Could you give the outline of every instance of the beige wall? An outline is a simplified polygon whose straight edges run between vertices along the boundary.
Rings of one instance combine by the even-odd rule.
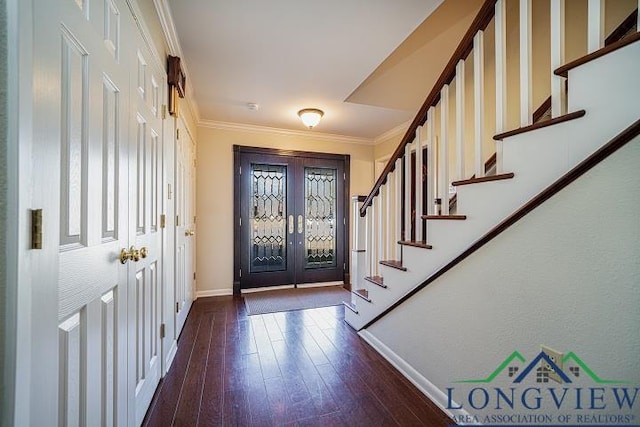
[[[196,192],[197,236],[197,290],[200,294],[211,295],[232,291],[233,278],[233,145],[239,145],[342,154],[350,154],[350,195],[367,195],[373,184],[373,147],[368,145],[354,144],[321,139],[314,136],[314,132],[309,132],[309,136],[283,135],[273,133],[215,129],[201,126],[198,130],[197,159],[198,159]]]

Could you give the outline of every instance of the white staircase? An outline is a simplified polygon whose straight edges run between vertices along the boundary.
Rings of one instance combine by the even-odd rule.
[[[587,56],[573,64],[566,78],[549,71],[552,100],[552,120],[533,125],[531,93],[531,30],[520,24],[520,87],[519,106],[505,104],[508,83],[502,70],[506,70],[505,38],[509,31],[506,27],[506,0],[492,0],[485,3],[457,51],[467,55],[452,60],[369,196],[352,199],[354,213],[352,268],[352,298],[345,311],[345,319],[356,331],[366,328],[388,312],[400,300],[434,275],[446,273],[441,270],[463,252],[470,248],[490,230],[634,122],[640,118],[640,38],[637,32],[605,48],[603,31],[593,16],[589,19],[588,37],[590,49]],[[493,67],[496,83],[495,122],[485,120],[484,104],[484,33],[490,25],[495,35],[496,43]],[[563,64],[565,21],[557,16],[564,17],[564,1],[551,1],[551,64]],[[484,163],[491,153],[483,152],[483,144],[487,127],[496,133],[496,172],[484,177]],[[504,134],[507,108],[520,108],[520,130]],[[464,112],[464,94],[474,93],[473,126],[465,126],[470,114]],[[520,22],[534,26],[528,0],[520,1]],[[411,169],[423,170],[422,155],[411,157],[412,153],[426,153],[426,175],[416,174],[415,182],[411,182]],[[464,62],[474,61],[474,82],[465,82]],[[449,211],[450,183],[455,187],[457,201],[454,212]],[[464,167],[473,156],[473,173]],[[463,134],[465,128],[475,129],[472,135]],[[434,202],[437,198],[442,202],[438,212]],[[589,14],[602,12],[590,6]],[[456,93],[448,94],[451,86]]]

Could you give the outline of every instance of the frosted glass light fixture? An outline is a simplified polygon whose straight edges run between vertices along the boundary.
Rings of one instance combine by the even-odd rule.
[[[325,113],[321,110],[313,108],[308,108],[299,110],[298,115],[305,126],[310,129],[316,126],[320,121],[324,114]]]

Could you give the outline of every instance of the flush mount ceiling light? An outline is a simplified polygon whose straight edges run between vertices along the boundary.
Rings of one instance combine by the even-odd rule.
[[[324,114],[325,113],[321,110],[313,108],[307,108],[299,111],[298,115],[305,126],[311,129],[319,123]]]

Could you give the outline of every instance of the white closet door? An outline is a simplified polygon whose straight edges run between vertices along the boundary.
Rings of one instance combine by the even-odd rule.
[[[139,251],[139,261],[130,264],[128,293],[129,315],[129,357],[130,375],[129,392],[134,402],[134,416],[136,426],[141,423],[162,375],[160,328],[162,321],[162,250],[163,230],[160,223],[162,204],[162,174],[163,156],[161,103],[164,98],[165,78],[162,70],[155,63],[139,33],[134,27],[127,38],[127,53],[133,65],[130,74],[130,108],[128,121],[129,125],[129,157],[129,238],[132,246]]]
[[[194,276],[195,231],[193,221],[195,211],[193,201],[193,170],[192,170],[194,154],[193,144],[182,119],[177,119],[176,124],[176,150],[175,181],[176,191],[175,203],[176,221],[175,279],[176,333],[180,334],[194,298],[194,292],[193,288]]]
[[[37,279],[57,288],[57,296],[44,303],[57,309],[57,338],[47,353],[34,353],[34,360],[44,356],[57,359],[57,369],[38,381],[57,383],[57,396],[47,396],[57,402],[58,425],[122,425],[126,423],[127,267],[120,262],[119,253],[128,243],[128,159],[127,118],[129,78],[121,57],[120,25],[125,3],[114,0],[36,0],[34,4],[34,97],[33,133],[41,136],[34,143],[32,184],[35,205],[42,207],[48,231],[42,251],[50,251],[56,265]],[[32,408],[32,424],[51,423],[52,419],[40,419],[40,408]],[[47,315],[48,309],[39,309],[33,313],[34,319]],[[43,404],[42,418],[51,415]],[[33,391],[34,404],[38,405],[38,391]],[[34,321],[35,334],[43,332]]]

